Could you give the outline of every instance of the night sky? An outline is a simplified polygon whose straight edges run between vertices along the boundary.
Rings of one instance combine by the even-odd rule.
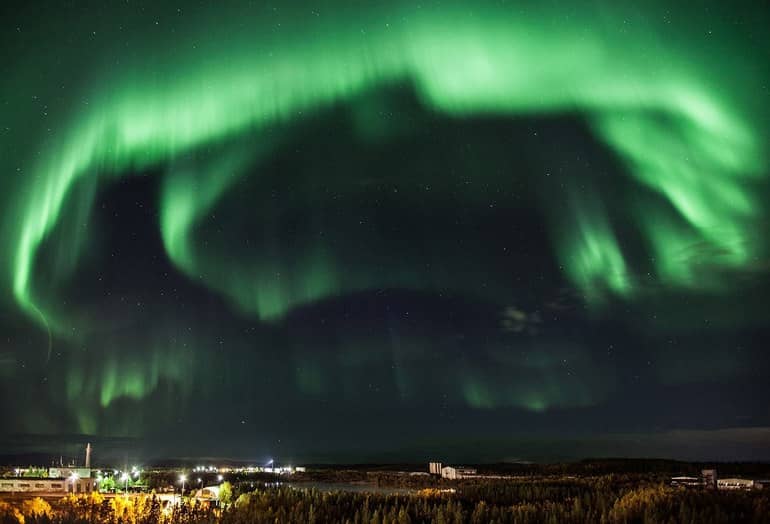
[[[139,2],[82,2],[0,7],[0,454],[59,450],[82,440],[137,457],[207,456],[316,461],[561,459],[617,455],[710,459],[770,459],[770,246],[767,215],[770,210],[770,13],[765,2],[621,6],[624,2],[545,2],[541,5],[472,2],[334,4]]]

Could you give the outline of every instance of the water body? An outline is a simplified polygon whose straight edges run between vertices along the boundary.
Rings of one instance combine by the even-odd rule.
[[[417,490],[413,488],[381,486],[369,483],[345,483],[323,482],[306,482],[286,483],[285,485],[298,489],[314,489],[326,492],[341,492],[364,493],[370,493],[392,495],[407,495],[414,494]]]

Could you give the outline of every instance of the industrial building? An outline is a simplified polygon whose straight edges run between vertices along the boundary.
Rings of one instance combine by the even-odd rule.
[[[735,478],[719,478],[716,469],[704,469],[701,473],[701,477],[683,476],[671,477],[671,486],[727,490],[734,490],[763,489],[763,481],[759,480],[757,481],[749,479]]]
[[[717,484],[718,474],[716,469],[703,469],[701,472],[702,477],[704,486],[708,489],[717,489]]]
[[[672,477],[671,481],[671,485],[674,486],[699,487],[707,485],[706,484],[703,479],[698,477],[684,476],[678,476],[676,477]]]
[[[84,493],[89,493],[96,490],[95,480],[88,478],[79,478],[75,477],[65,478],[22,478],[0,478],[0,492],[23,493],[58,494],[66,494],[71,493],[75,494]]]
[[[36,476],[27,476],[24,469],[16,468],[17,476],[0,478],[0,492],[54,494],[76,494],[93,492],[97,489],[96,480],[91,478],[90,458],[91,452],[91,447],[89,443],[86,448],[86,454],[85,467],[64,466],[38,470],[34,470]]]
[[[755,487],[755,483],[753,480],[737,478],[726,478],[724,479],[718,479],[717,482],[718,489],[723,490],[729,490],[752,489]]]
[[[443,478],[453,480],[473,477],[477,476],[477,470],[474,468],[459,466],[445,466],[440,462],[430,462],[428,466],[429,473],[433,475],[438,475]]]
[[[442,462],[430,462],[429,465],[429,473],[433,475],[441,475],[442,466]]]
[[[446,466],[441,469],[441,477],[447,479],[454,480],[473,477],[477,475],[477,470],[473,468],[463,467],[456,467]]]

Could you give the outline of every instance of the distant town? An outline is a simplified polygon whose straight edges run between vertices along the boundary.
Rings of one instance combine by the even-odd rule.
[[[208,464],[191,467],[144,467],[135,465],[118,468],[106,467],[95,468],[91,465],[93,448],[88,443],[83,451],[83,462],[78,464],[72,461],[66,465],[61,457],[56,465],[20,465],[0,467],[0,494],[55,496],[86,494],[96,492],[108,495],[122,494],[126,496],[151,492],[169,501],[181,502],[182,498],[218,503],[222,482],[250,483],[268,480],[285,483],[300,482],[310,479],[331,480],[333,471],[342,474],[329,465],[314,469],[298,465],[279,465],[272,459],[261,465],[218,465]],[[423,470],[400,470],[377,469],[373,471],[376,485],[380,485],[383,476],[394,478],[408,477],[410,485],[420,484],[421,479],[432,486],[437,478],[446,481],[521,480],[522,473],[512,474],[499,473],[499,467],[489,466],[483,471],[476,467],[429,462]],[[719,477],[717,469],[702,469],[699,475],[672,475],[665,483],[672,487],[694,489],[737,490],[760,490],[770,487],[770,480],[766,478]],[[333,479],[328,485],[334,486]]]
[[[501,522],[542,522],[547,515],[562,515],[561,521],[595,521],[578,519],[577,515],[602,516],[609,522],[637,522],[628,515],[669,514],[675,502],[687,514],[705,515],[699,522],[709,522],[713,510],[737,517],[724,522],[741,522],[740,515],[770,515],[770,464],[720,464],[717,468],[675,461],[611,459],[562,464],[517,463],[476,465],[446,464],[435,460],[421,465],[343,466],[281,464],[272,458],[261,464],[217,464],[205,461],[193,466],[122,465],[118,466],[92,465],[94,450],[89,443],[83,448],[80,460],[51,459],[51,465],[8,465],[0,468],[0,522],[27,522],[23,519],[40,514],[78,519],[87,511],[106,513],[104,523],[122,522],[120,515],[128,511],[134,515],[133,522],[174,522],[182,518],[189,520],[190,511],[206,523],[231,513],[250,515],[245,521],[264,521],[303,522],[311,516],[309,508],[322,508],[333,522],[343,518],[342,508],[377,504],[383,512],[399,510],[404,518],[395,522],[432,521],[449,511],[459,515],[457,522],[469,521],[474,514],[498,508]],[[331,496],[349,501],[325,507]],[[763,522],[757,518],[745,522]]]

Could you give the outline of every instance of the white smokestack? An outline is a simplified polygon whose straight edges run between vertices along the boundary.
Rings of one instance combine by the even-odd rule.
[[[91,466],[91,445],[89,442],[86,447],[86,449],[85,468],[90,468]]]

